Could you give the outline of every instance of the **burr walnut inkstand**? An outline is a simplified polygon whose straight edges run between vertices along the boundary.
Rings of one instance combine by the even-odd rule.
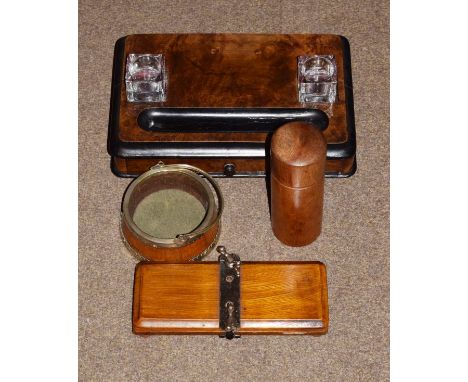
[[[182,163],[191,164],[215,176],[264,176],[268,168],[268,150],[269,138],[274,129],[289,121],[305,121],[328,126],[323,132],[327,145],[325,176],[330,177],[347,177],[355,172],[355,134],[350,55],[349,44],[344,37],[333,35],[314,35],[300,34],[278,35],[250,34],[155,34],[151,35],[129,35],[118,40],[115,47],[108,145],[113,172],[119,176],[130,177],[138,176],[162,160],[165,164]]]

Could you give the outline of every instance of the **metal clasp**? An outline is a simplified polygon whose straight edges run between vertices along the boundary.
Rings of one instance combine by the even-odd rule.
[[[160,161],[158,163],[150,168],[151,170],[161,168],[165,166],[164,162]]]
[[[220,337],[229,339],[238,338],[241,336],[237,333],[240,327],[240,267],[241,263],[239,255],[228,253],[227,252],[224,246],[218,246],[217,250],[220,254],[218,259],[220,264],[220,284],[219,327],[223,332]]]

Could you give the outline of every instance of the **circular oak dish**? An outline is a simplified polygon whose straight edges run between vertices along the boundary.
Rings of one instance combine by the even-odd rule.
[[[185,164],[166,165],[159,163],[133,181],[127,189],[123,198],[121,218],[121,230],[123,241],[136,257],[144,260],[176,263],[200,259],[211,251],[216,243],[220,229],[220,219],[224,205],[222,195],[218,185],[209,174],[198,168]]]

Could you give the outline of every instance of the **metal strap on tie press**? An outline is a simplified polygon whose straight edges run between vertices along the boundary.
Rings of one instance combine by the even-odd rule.
[[[241,263],[239,255],[227,253],[225,246],[218,246],[216,251],[220,253],[219,257],[220,271],[219,328],[224,331],[219,337],[230,339],[239,338],[238,330],[240,329],[240,267]]]

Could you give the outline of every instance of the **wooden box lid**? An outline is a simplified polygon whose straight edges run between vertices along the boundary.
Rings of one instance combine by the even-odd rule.
[[[328,311],[326,269],[325,265],[319,262],[243,262],[241,266],[240,291],[240,325],[239,334],[309,334],[316,335],[325,334],[328,329]],[[219,324],[219,262],[208,262],[177,264],[143,262],[137,265],[135,276],[133,310],[133,332],[139,334],[222,334]]]

